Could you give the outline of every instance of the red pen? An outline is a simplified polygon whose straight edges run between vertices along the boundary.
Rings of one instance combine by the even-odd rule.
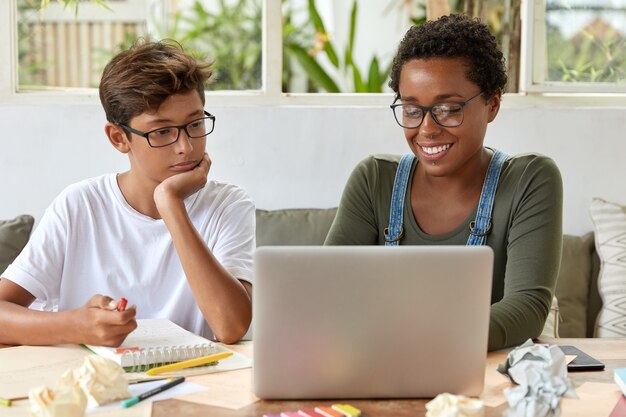
[[[121,312],[126,310],[125,309],[127,304],[127,298],[126,300],[123,296],[119,301],[117,305],[116,310]]]

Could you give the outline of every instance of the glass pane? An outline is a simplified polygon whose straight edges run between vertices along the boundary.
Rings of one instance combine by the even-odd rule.
[[[122,45],[129,45],[136,37],[145,35],[148,12],[147,0],[111,1],[107,3],[110,10],[92,3],[80,2],[77,12],[73,5],[65,9],[58,2],[52,2],[43,10],[39,10],[40,0],[18,0],[18,52],[19,56],[18,89],[39,89],[59,87],[75,87],[82,88],[97,87],[105,64]]]
[[[262,88],[262,0],[170,0],[170,10],[166,15],[167,26],[157,24],[149,30],[157,38],[167,38],[176,39],[189,51],[198,56],[206,57],[214,61],[213,69],[214,73],[213,82],[208,86],[207,90],[254,90]]]
[[[43,11],[39,10],[40,0],[17,0],[18,14],[19,90],[62,87],[94,88],[98,86],[103,67],[115,53],[130,46],[138,37],[147,37],[154,40],[167,38],[176,40],[189,52],[196,56],[213,61],[214,78],[208,90],[241,90],[261,88],[261,0],[125,0],[87,1],[72,0],[67,8],[56,2],[51,2]]]
[[[546,0],[546,40],[547,60],[546,81],[564,82],[607,83],[626,83],[626,0]]]
[[[283,0],[283,92],[390,92],[387,85],[390,68],[397,46],[411,25],[424,23],[428,6],[438,10],[448,9],[452,13],[465,13],[481,17],[488,25],[502,46],[510,67],[510,91],[517,91],[517,67],[519,63],[519,1],[485,0],[478,2],[466,2],[459,0],[428,2],[424,0]],[[517,9],[512,11],[515,2]]]
[[[417,14],[424,9],[418,2],[389,0],[384,1],[376,0],[343,1],[323,0],[283,0],[283,91],[296,93],[313,92],[349,93],[356,92],[389,92],[387,85],[391,64],[397,45]]]

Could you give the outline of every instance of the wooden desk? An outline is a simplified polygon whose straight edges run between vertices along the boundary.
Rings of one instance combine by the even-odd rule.
[[[152,417],[195,416],[228,417],[261,417],[265,414],[279,414],[283,411],[295,411],[320,405],[328,405],[342,401],[319,400],[315,401],[270,401],[258,400],[252,393],[252,369],[246,369],[219,374],[213,374],[190,378],[191,381],[210,387],[208,391],[180,399],[173,399],[154,403],[152,409]],[[581,399],[563,399],[562,404],[562,417],[607,417],[621,395],[613,380],[613,368],[626,367],[626,339],[547,339],[540,342],[576,346],[606,364],[606,371],[601,371],[569,374]],[[493,352],[488,355],[485,389],[481,397],[486,405],[486,417],[499,417],[508,406],[502,392],[504,388],[512,386],[508,379],[497,372],[496,367],[506,359],[506,352]],[[344,401],[361,409],[367,417],[412,417],[425,415],[425,405],[429,399],[399,400],[348,400]],[[251,356],[252,346],[250,342],[230,347]]]

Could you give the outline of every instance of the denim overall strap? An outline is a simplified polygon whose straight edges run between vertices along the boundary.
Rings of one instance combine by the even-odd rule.
[[[491,218],[493,206],[497,186],[502,166],[508,155],[501,151],[495,150],[488,167],[479,202],[477,212],[476,219],[470,223],[470,235],[466,245],[474,245],[478,246],[486,244],[487,236],[491,233],[492,224]]]
[[[396,173],[392,194],[390,212],[389,227],[384,230],[385,240],[385,246],[395,246],[399,245],[400,241],[404,234],[403,223],[404,202],[413,160],[415,158],[414,154],[405,154],[400,161]]]

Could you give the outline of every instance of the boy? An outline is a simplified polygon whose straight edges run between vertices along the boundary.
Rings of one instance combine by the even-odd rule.
[[[47,210],[22,253],[4,272],[0,281],[0,344],[27,344],[34,345],[68,343],[118,346],[136,326],[136,318],[166,317],[193,332],[227,343],[237,342],[246,332],[251,320],[251,282],[252,252],[255,246],[255,218],[253,201],[240,189],[228,184],[206,180],[212,162],[205,152],[206,136],[212,133],[215,117],[204,111],[204,85],[211,75],[208,65],[200,63],[174,45],[162,42],[143,42],[115,56],[104,69],[100,88],[100,97],[107,119],[105,131],[112,145],[129,158],[130,170],[89,179],[69,187],[58,196]],[[35,311],[27,308],[35,299],[44,300],[47,311]],[[117,312],[117,299],[128,298],[134,305]],[[58,303],[58,312],[49,311]]]

